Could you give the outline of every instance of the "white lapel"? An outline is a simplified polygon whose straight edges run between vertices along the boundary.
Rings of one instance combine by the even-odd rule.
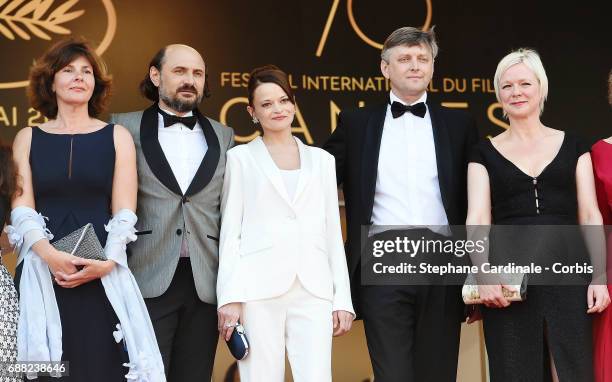
[[[264,173],[282,198],[292,207],[292,203],[288,195],[279,170],[270,155],[261,137],[258,137],[248,143],[248,145],[251,155],[255,158],[255,163]]]
[[[293,201],[295,203],[300,195],[306,187],[311,177],[313,166],[313,160],[312,149],[301,142],[301,140],[296,137],[294,137],[297,143],[299,151],[300,159],[300,170],[299,174],[298,183],[294,196]]]

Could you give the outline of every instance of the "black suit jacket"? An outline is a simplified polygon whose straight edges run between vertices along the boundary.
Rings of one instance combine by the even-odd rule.
[[[336,171],[338,184],[343,186],[346,209],[347,227],[347,238],[346,247],[348,254],[349,273],[354,284],[358,278],[361,247],[361,233],[367,234],[371,222],[375,191],[379,153],[383,128],[386,115],[387,103],[341,112],[338,118],[337,128],[322,148],[334,155],[336,162]],[[478,131],[472,117],[463,111],[443,107],[428,101],[427,105],[431,119],[435,144],[438,174],[441,196],[448,220],[450,225],[464,225],[467,213],[467,168],[469,152],[478,139]]]

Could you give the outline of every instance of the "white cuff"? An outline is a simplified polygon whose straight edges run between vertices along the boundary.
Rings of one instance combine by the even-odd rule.
[[[114,217],[110,220],[108,224],[104,226],[108,234],[106,244],[104,249],[104,253],[109,260],[112,260],[121,265],[127,267],[127,260],[126,249],[127,243],[137,240],[136,231],[134,227],[137,221],[137,217],[134,212],[128,209],[122,209],[116,213]]]
[[[9,225],[5,228],[10,244],[14,246],[20,247],[25,243],[28,248],[36,242],[40,240],[48,239],[49,240],[53,239],[53,236],[46,226],[45,220],[49,219],[38,213],[32,208],[24,206],[18,206],[11,211],[11,225]]]

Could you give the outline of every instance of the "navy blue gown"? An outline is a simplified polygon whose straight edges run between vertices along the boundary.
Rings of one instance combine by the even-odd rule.
[[[35,126],[32,130],[30,161],[36,210],[48,218],[47,226],[56,240],[91,222],[103,247],[107,236],[104,227],[111,217],[111,200],[115,160],[114,137],[114,126],[110,124],[92,133],[71,135],[48,133]],[[122,365],[129,360],[122,343],[116,343],[112,334],[119,321],[106,296],[102,283],[99,279],[74,288],[66,288],[54,285],[62,326],[63,361],[69,361],[69,376],[59,379],[60,381],[83,382],[101,382],[124,381],[128,369]],[[55,377],[49,381],[59,381]]]

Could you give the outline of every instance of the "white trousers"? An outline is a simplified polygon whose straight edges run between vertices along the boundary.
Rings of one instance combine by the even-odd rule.
[[[333,326],[331,302],[314,296],[308,292],[297,279],[287,293],[275,298],[244,302],[242,322],[250,344],[250,352],[246,359],[238,362],[241,382],[283,382],[285,371],[285,350],[286,348],[294,382],[331,382],[331,357]]]

